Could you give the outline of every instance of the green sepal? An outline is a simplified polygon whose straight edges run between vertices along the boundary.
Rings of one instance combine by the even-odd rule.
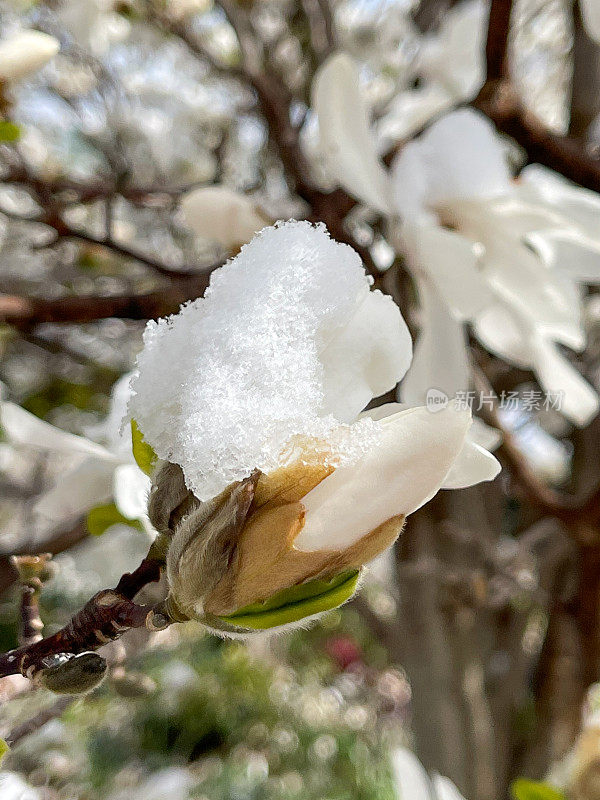
[[[336,608],[348,600],[356,590],[359,574],[358,570],[344,571],[330,580],[316,579],[282,590],[263,602],[254,603],[239,609],[230,615],[217,618],[234,627],[252,629],[267,629],[295,622],[309,616]]]
[[[154,470],[158,457],[154,450],[146,441],[136,421],[132,418],[131,422],[132,440],[132,449],[134,458],[138,466],[146,475],[151,476]]]
[[[114,503],[111,503],[103,505],[99,505],[91,509],[87,514],[86,523],[89,533],[94,536],[100,536],[110,527],[116,524],[124,524],[142,531],[143,527],[139,519],[131,519],[126,517],[119,511]]]
[[[511,788],[511,795],[514,800],[566,800],[564,793],[552,786],[546,783],[533,781],[523,778],[519,778],[512,783]]]
[[[0,120],[0,142],[5,142],[12,143],[18,141],[21,135],[21,128],[16,124],[7,120]]]
[[[6,741],[0,737],[0,764],[1,764],[4,757],[10,749],[10,748]]]

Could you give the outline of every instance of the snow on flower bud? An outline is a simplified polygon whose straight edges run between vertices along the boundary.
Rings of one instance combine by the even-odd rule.
[[[25,30],[13,34],[0,42],[0,82],[7,82],[18,81],[42,68],[59,50],[60,45],[57,39],[45,33],[33,30]]]
[[[337,606],[354,594],[361,568],[396,540],[405,518],[446,484],[463,486],[494,477],[499,468],[493,457],[467,440],[471,413],[450,408],[434,414],[423,408],[384,407],[380,414],[360,414],[373,398],[393,388],[410,365],[411,340],[397,305],[374,290],[355,251],[330,239],[324,226],[292,222],[265,229],[213,277],[205,298],[184,306],[178,315],[147,325],[129,410],[145,441],[162,461],[154,473],[149,515],[156,528],[171,539],[166,562],[170,591],[165,610],[174,619],[197,618],[221,632],[236,633],[281,626]]]

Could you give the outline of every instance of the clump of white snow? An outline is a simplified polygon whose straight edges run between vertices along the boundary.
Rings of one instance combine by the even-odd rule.
[[[208,499],[257,468],[267,472],[286,462],[296,441],[319,440],[339,464],[359,457],[374,441],[377,429],[369,419],[349,424],[372,397],[391,389],[408,368],[411,356],[411,339],[396,304],[378,292],[372,292],[359,256],[348,246],[333,242],[324,226],[303,222],[290,222],[263,229],[237,256],[213,274],[204,298],[185,305],[177,315],[148,323],[132,386],[134,393],[129,405],[130,414],[159,456],[181,465],[189,488],[201,499]]]

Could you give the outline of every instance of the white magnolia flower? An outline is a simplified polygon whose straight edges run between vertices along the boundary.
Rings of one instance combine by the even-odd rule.
[[[0,42],[0,82],[9,82],[18,81],[39,70],[59,52],[60,45],[57,39],[45,33],[33,30],[23,30],[15,33]]]
[[[557,348],[557,343],[579,350],[585,346],[578,282],[600,282],[600,237],[596,229],[600,200],[594,193],[581,190],[537,166],[526,169],[518,183],[511,179],[504,151],[492,126],[481,114],[467,109],[450,113],[431,126],[424,135],[403,147],[389,175],[378,157],[359,86],[356,68],[347,55],[337,54],[324,64],[316,80],[313,97],[323,139],[330,151],[330,166],[345,189],[392,219],[401,216],[397,243],[416,279],[422,302],[422,336],[417,344],[413,369],[403,388],[403,399],[422,402],[428,388],[447,389],[431,381],[431,371],[448,376],[455,389],[468,390],[468,383],[456,386],[455,376],[464,376],[467,359],[463,322],[470,322],[484,346],[514,364],[532,369],[546,392],[563,394],[562,413],[577,424],[584,424],[598,412],[598,396]],[[349,124],[355,126],[351,136],[346,133]]]
[[[235,252],[264,227],[273,221],[262,213],[250,199],[241,193],[222,185],[215,185],[191,190],[182,196],[181,206],[184,222],[194,233],[203,238],[218,242],[226,251]]]
[[[471,413],[450,407],[435,414],[422,407],[398,409],[396,404],[361,415],[370,400],[393,388],[411,363],[411,340],[397,305],[380,291],[373,291],[356,252],[331,240],[323,226],[292,222],[265,229],[231,261],[213,274],[205,298],[183,307],[179,314],[147,325],[129,408],[146,441],[161,458],[181,466],[188,487],[210,508],[234,493],[226,487],[260,469],[252,513],[243,528],[233,564],[209,594],[196,602],[189,598],[183,610],[189,616],[235,617],[242,626],[240,608],[268,600],[311,579],[336,580],[341,573],[356,571],[395,540],[405,517],[430,499],[440,488],[463,486],[493,478],[500,468],[493,456],[467,441]],[[256,626],[269,627],[262,616]]]
[[[448,778],[435,774],[430,777],[415,755],[406,748],[397,748],[392,752],[391,757],[397,800],[464,800],[463,796],[452,782]]]
[[[110,412],[105,422],[89,432],[97,441],[66,432],[40,419],[14,403],[0,402],[0,427],[12,445],[34,448],[65,456],[69,459],[67,471],[59,476],[55,483],[35,502],[34,511],[44,518],[59,521],[78,517],[95,507],[113,501],[120,514],[128,520],[140,520],[147,528],[146,502],[150,484],[149,480],[136,464],[133,457],[129,428],[121,428],[121,422],[126,412],[131,375],[124,375],[113,387]]]

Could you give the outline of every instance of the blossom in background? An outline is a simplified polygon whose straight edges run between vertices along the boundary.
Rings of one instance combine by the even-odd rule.
[[[121,429],[121,422],[126,411],[131,376],[127,373],[113,387],[110,412],[105,421],[89,431],[91,438],[71,434],[40,419],[14,403],[0,402],[0,428],[12,445],[33,448],[68,458],[68,469],[57,476],[52,486],[36,500],[34,511],[43,518],[62,522],[76,518],[92,510],[113,503],[124,521],[139,521],[149,529],[146,511],[146,503],[150,482],[134,461],[129,428]]]
[[[440,488],[463,486],[494,478],[500,468],[493,456],[469,442],[470,413],[449,408],[434,414],[423,407],[399,408],[396,404],[361,414],[372,399],[392,389],[406,372],[411,360],[411,339],[397,305],[380,291],[373,291],[357,253],[331,240],[323,226],[293,221],[264,229],[237,257],[212,275],[205,297],[183,307],[179,314],[147,325],[129,409],[146,442],[162,460],[180,465],[188,488],[205,503],[198,508],[198,531],[190,514],[175,533],[167,563],[171,584],[180,587],[172,599],[183,615],[238,629],[274,626],[315,613],[343,602],[355,590],[359,569],[396,540],[406,516],[428,501]],[[219,537],[223,526],[236,538],[225,567],[206,570],[209,527]],[[258,467],[260,477],[247,478]],[[220,540],[220,552],[230,545]]]
[[[31,30],[22,30],[15,33],[0,41],[0,83],[18,81],[39,70],[59,52],[60,45],[57,39],[42,32]]]
[[[340,184],[358,198],[389,217],[397,248],[405,254],[421,298],[421,336],[416,345],[413,367],[402,387],[402,399],[420,403],[429,388],[468,390],[468,359],[464,326],[467,321],[486,348],[513,364],[532,370],[547,393],[562,392],[562,413],[576,424],[585,425],[598,411],[598,396],[558,348],[558,343],[580,351],[586,344],[581,318],[580,283],[600,282],[600,237],[596,229],[600,213],[600,198],[535,165],[524,170],[519,181],[511,180],[504,149],[492,126],[482,115],[468,109],[452,112],[434,123],[421,137],[403,146],[389,173],[378,156],[368,122],[367,110],[359,89],[357,68],[346,54],[336,54],[323,65],[314,83],[313,98],[325,151]],[[449,376],[447,386],[431,382],[434,374]],[[355,129],[347,135],[351,121]]]
[[[580,7],[583,23],[586,30],[590,37],[597,42],[600,42],[600,4],[595,0],[581,0]]]
[[[485,81],[485,43],[489,10],[487,3],[480,0],[467,0],[457,4],[443,14],[437,31],[422,35],[413,73],[419,79],[418,86],[401,90],[394,97],[385,113],[374,127],[379,151],[415,134],[430,120],[460,103],[472,101]]]
[[[391,755],[391,761],[397,800],[465,800],[456,787],[448,778],[435,774],[430,777],[414,754],[406,748],[396,748]]]
[[[222,185],[215,185],[191,190],[182,196],[180,205],[184,221],[187,227],[200,237],[217,242],[228,252],[235,252],[265,226],[272,222],[250,199],[241,193]]]

